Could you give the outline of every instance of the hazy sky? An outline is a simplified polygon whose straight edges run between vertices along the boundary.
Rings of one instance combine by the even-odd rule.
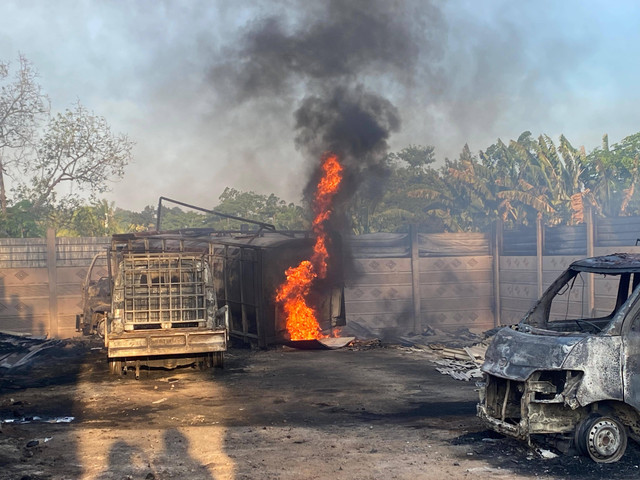
[[[556,138],[561,134],[588,151],[599,145],[605,132],[613,143],[640,130],[638,92],[640,3],[633,1],[425,1],[253,1],[130,1],[1,0],[0,5],[0,60],[15,62],[20,52],[33,62],[57,112],[78,100],[95,113],[106,117],[115,132],[126,133],[136,142],[134,163],[127,168],[125,177],[107,197],[123,208],[138,210],[156,203],[160,194],[210,208],[226,186],[276,195],[298,203],[310,168],[302,150],[296,148],[295,112],[309,95],[321,95],[333,82],[361,86],[396,106],[401,121],[387,141],[393,151],[412,144],[434,145],[439,161],[457,156],[466,142],[474,152],[485,149],[499,138],[508,141],[526,130]]]

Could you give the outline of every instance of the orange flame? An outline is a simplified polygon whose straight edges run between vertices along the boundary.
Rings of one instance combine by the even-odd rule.
[[[329,256],[327,248],[328,239],[325,224],[331,215],[331,207],[332,201],[340,186],[343,168],[340,164],[336,155],[330,154],[324,158],[322,166],[323,175],[317,186],[313,207],[315,217],[312,224],[312,229],[316,237],[312,256],[310,260],[304,260],[296,267],[291,267],[285,271],[286,280],[278,289],[276,293],[276,301],[281,304],[286,316],[286,327],[292,340],[300,340],[324,338],[314,311],[307,303],[306,299],[311,289],[311,285],[315,278],[325,278],[327,273],[327,261]]]

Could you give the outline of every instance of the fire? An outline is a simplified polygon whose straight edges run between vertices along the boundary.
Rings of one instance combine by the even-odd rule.
[[[317,186],[313,205],[314,219],[312,225],[312,229],[316,237],[312,257],[308,260],[304,260],[296,267],[291,267],[285,271],[286,280],[278,289],[276,293],[276,301],[281,304],[286,316],[286,327],[292,340],[302,340],[324,338],[314,311],[307,303],[307,297],[311,289],[312,282],[317,278],[321,279],[326,277],[328,265],[327,234],[325,230],[325,223],[330,218],[332,201],[340,186],[343,168],[334,154],[325,155],[322,165],[323,175]]]

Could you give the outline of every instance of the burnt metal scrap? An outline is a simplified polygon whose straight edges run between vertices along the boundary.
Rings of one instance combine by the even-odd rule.
[[[254,220],[243,218],[228,214],[200,207],[176,200],[161,196],[158,203],[156,230],[161,232],[161,222],[162,202],[165,201],[213,215],[228,219],[237,220],[242,222],[259,226],[261,230],[265,229],[266,230],[275,231],[276,229],[274,225]]]
[[[112,373],[119,374],[126,371],[128,367],[134,367],[136,378],[140,375],[140,366],[159,366],[167,368],[193,364],[221,367],[229,338],[229,308],[225,305],[219,305],[214,278],[213,248],[206,238],[185,238],[179,235],[148,232],[113,236],[106,257],[107,276],[91,283],[92,269],[97,265],[95,258],[89,270],[84,288],[84,312],[77,320],[77,328],[85,333],[95,332],[103,337]]]
[[[481,387],[478,414],[491,429],[530,443],[532,436],[542,434],[555,441],[558,447],[566,451],[577,451],[592,458],[596,462],[609,463],[617,461],[624,455],[628,436],[638,442],[640,435],[640,254],[615,254],[576,261],[554,282],[518,325],[500,330],[487,350],[482,370],[485,375]],[[597,274],[616,285],[615,296],[596,305],[594,312],[587,312],[583,303],[589,283],[595,280],[586,278],[587,274]]]
[[[56,347],[64,343],[63,341],[55,339],[48,340],[43,337],[22,336],[2,333],[0,333],[0,369],[8,369],[20,367],[31,363],[40,354],[46,350]]]
[[[287,341],[286,327],[274,303],[276,286],[282,282],[286,269],[309,256],[313,246],[313,234],[308,231],[278,231],[270,224],[231,216],[162,197],[159,203],[160,213],[163,199],[183,206],[257,225],[258,230],[222,231],[209,228],[190,228],[167,231],[140,232],[114,235],[108,252],[91,264],[85,281],[83,314],[77,317],[77,329],[87,334],[99,334],[111,346],[109,350],[115,372],[125,365],[139,367],[144,357],[160,350],[164,356],[187,355],[177,363],[201,361],[203,355],[215,354],[214,363],[222,364],[221,354],[226,348],[226,336],[262,347]],[[336,233],[331,240],[335,262],[328,277],[314,288],[312,301],[319,316],[321,329],[326,332],[345,325],[341,240]],[[198,352],[193,351],[190,332],[199,329],[213,329],[211,337],[206,343],[201,336],[197,338]],[[112,340],[121,335],[122,350],[117,351]],[[225,308],[224,313],[213,313],[214,305]],[[161,337],[153,340],[157,345],[150,344],[153,331]],[[175,361],[160,365],[173,369]],[[95,271],[104,273],[102,278],[96,278]],[[177,335],[181,328],[186,335]],[[135,320],[129,322],[127,315]]]
[[[356,337],[329,337],[327,338],[323,338],[317,339],[288,341],[284,344],[293,348],[304,350],[321,350],[326,349],[331,350],[345,347],[354,341]]]

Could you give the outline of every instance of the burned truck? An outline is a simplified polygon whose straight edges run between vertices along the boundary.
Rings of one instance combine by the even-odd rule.
[[[483,366],[484,380],[481,384],[478,415],[492,430],[529,442],[538,435],[553,441],[558,448],[566,452],[579,452],[597,462],[608,463],[617,461],[624,455],[628,437],[640,441],[640,254],[614,254],[576,261],[552,284],[519,324],[501,329],[495,336],[487,351]],[[591,313],[583,300],[595,291],[595,281],[603,292],[610,292],[609,297],[602,296]]]
[[[207,238],[185,235],[180,232],[150,232],[114,235],[106,255],[107,276],[87,283],[85,287],[85,306],[83,315],[78,319],[78,329],[86,333],[94,332],[103,335],[112,374],[120,374],[132,366],[138,379],[141,366],[172,368],[189,365],[222,367],[229,336],[229,311],[227,306],[218,306],[212,264],[213,246]],[[98,263],[93,262],[90,270]],[[86,277],[91,278],[91,270]]]

